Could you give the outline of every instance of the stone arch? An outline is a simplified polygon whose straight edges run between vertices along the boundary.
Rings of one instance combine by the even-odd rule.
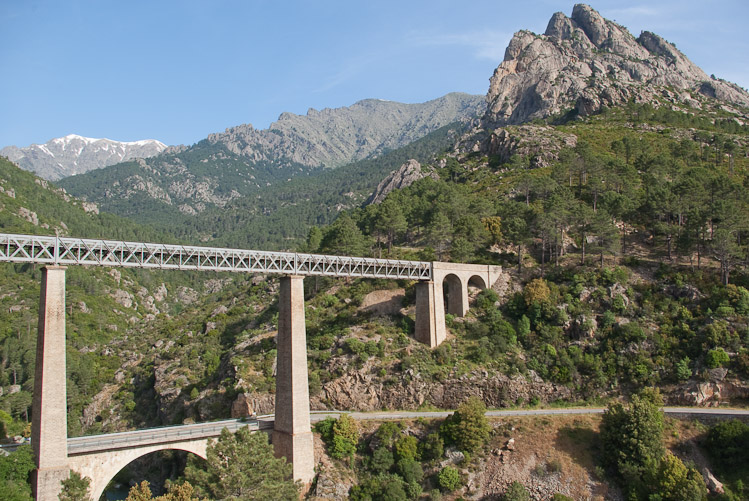
[[[466,310],[468,310],[468,302],[475,299],[476,295],[487,288],[486,281],[485,277],[478,275],[473,275],[466,277],[467,279],[466,289],[467,305]]]
[[[70,469],[77,472],[81,475],[91,479],[90,492],[94,501],[98,501],[106,487],[116,474],[132,462],[148,454],[164,450],[182,450],[206,459],[207,439],[130,448],[113,451],[105,451],[78,455],[69,457],[69,463]]]
[[[467,289],[460,277],[453,273],[448,273],[443,279],[443,293],[446,293],[446,312],[459,317],[463,317],[466,313],[468,309],[467,298]]]
[[[483,290],[488,288],[485,278],[480,275],[472,275],[468,280],[467,287],[474,287]]]

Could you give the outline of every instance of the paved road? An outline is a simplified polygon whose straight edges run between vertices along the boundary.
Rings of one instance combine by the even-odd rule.
[[[117,433],[73,438],[68,438],[68,453],[73,455],[113,449],[197,439],[218,437],[224,427],[233,432],[246,425],[252,430],[271,430],[273,426],[274,414],[245,419],[235,419],[204,423],[164,427]],[[445,418],[453,411],[394,411],[372,412],[320,411],[311,412],[312,422],[320,421],[328,417],[337,417],[345,413],[357,420],[389,420],[427,418]],[[509,410],[487,410],[487,416],[494,417],[525,416],[602,414],[605,408],[580,408]],[[664,407],[664,413],[674,415],[709,416],[724,417],[728,416],[749,417],[749,409],[670,407]],[[3,448],[16,448],[16,445]]]
[[[329,417],[336,417],[342,414],[348,414],[356,420],[383,420],[427,418],[445,418],[454,411],[395,411],[373,412],[321,411],[313,411],[311,417],[313,422],[319,421]],[[485,415],[492,417],[519,416],[564,415],[599,414],[604,412],[605,408],[592,408],[580,407],[576,408],[497,410],[488,410]],[[749,409],[709,408],[679,407],[663,407],[664,414],[681,415],[726,416],[749,416]]]

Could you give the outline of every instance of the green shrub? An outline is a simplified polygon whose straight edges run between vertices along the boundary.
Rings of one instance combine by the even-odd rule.
[[[529,318],[526,315],[522,315],[518,321],[517,326],[517,334],[519,339],[524,340],[527,338],[531,331],[531,326]]]
[[[434,432],[426,436],[424,440],[419,443],[419,453],[422,460],[429,461],[441,458],[444,453],[444,442],[438,433]]]
[[[358,426],[354,419],[347,414],[343,414],[333,425],[333,443],[331,456],[338,459],[346,457],[352,457],[355,452],[359,437]]]
[[[390,474],[382,474],[375,477],[371,477],[366,479],[358,485],[352,487],[349,494],[349,498],[353,501],[370,501],[375,499],[379,499],[391,501],[405,501],[409,498],[406,492],[406,484],[398,476]]]
[[[355,452],[359,437],[359,433],[357,425],[353,418],[346,414],[342,414],[339,419],[328,418],[315,424],[315,428],[329,448],[331,456],[337,459],[341,459],[347,457],[352,457]]]
[[[478,295],[476,299],[476,304],[480,309],[487,310],[495,309],[494,304],[500,299],[496,292],[491,289],[483,289]]]
[[[672,454],[668,453],[660,462],[657,468],[647,472],[646,481],[651,494],[650,499],[658,499],[666,501],[702,501],[707,499],[707,489],[702,475],[693,467],[688,467],[677,457]]]
[[[675,371],[677,379],[684,381],[689,379],[692,375],[692,371],[689,366],[690,360],[687,356],[678,362],[675,367]]]
[[[505,492],[502,497],[502,501],[530,501],[530,496],[526,488],[520,482],[514,481],[508,488]]]
[[[405,436],[398,439],[394,444],[395,454],[399,461],[405,459],[413,460],[418,458],[418,440],[412,436]]]
[[[552,496],[552,501],[574,501],[573,498],[567,496],[560,493],[555,493],[553,497]]]
[[[727,469],[733,466],[747,465],[749,462],[749,425],[737,419],[734,419],[721,422],[711,427],[707,433],[706,446],[710,454],[713,458],[722,468]]]
[[[461,450],[465,452],[473,452],[482,447],[487,442],[489,437],[490,427],[485,416],[486,408],[483,402],[475,397],[471,397],[458,407],[459,408],[443,422],[440,428],[440,434],[446,442],[455,444]]]
[[[406,487],[406,492],[409,499],[418,499],[423,491],[421,484],[416,482],[409,482]]]
[[[405,458],[399,460],[396,466],[397,471],[406,483],[420,483],[422,480],[424,475],[422,467],[420,463],[414,459]]]
[[[387,421],[380,425],[375,434],[378,441],[383,445],[390,448],[401,433],[401,426],[399,422]]]
[[[89,488],[91,483],[89,477],[82,477],[77,471],[71,471],[69,478],[62,481],[62,488],[59,497],[60,501],[86,501],[90,500]]]
[[[722,367],[730,361],[729,357],[727,353],[722,348],[718,348],[713,350],[709,350],[706,357],[706,363],[708,367],[712,369]]]
[[[392,452],[385,447],[379,447],[374,452],[370,461],[370,467],[377,473],[387,473],[394,464],[394,458]]]
[[[366,350],[365,344],[360,340],[356,338],[347,338],[344,342],[345,346],[349,352],[357,355],[361,355]]]
[[[443,491],[449,492],[453,491],[458,488],[461,484],[461,480],[459,472],[456,468],[448,466],[441,470],[438,476],[438,483],[440,487]]]
[[[7,456],[0,455],[0,490],[4,495],[4,499],[9,499],[14,501],[31,500],[31,488],[28,482],[29,476],[31,472],[35,467],[32,449],[30,445],[22,445]]]

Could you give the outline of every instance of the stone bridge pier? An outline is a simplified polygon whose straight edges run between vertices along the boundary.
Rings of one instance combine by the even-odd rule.
[[[271,437],[276,456],[282,456],[292,463],[294,478],[306,485],[312,483],[315,467],[313,436],[311,431],[306,339],[303,276],[286,276],[281,278],[280,288],[277,345],[277,367],[274,429]]]
[[[71,468],[92,480],[92,493],[97,501],[110,479],[128,463],[144,454],[170,448],[186,450],[205,458],[207,440],[187,440],[183,443],[159,444],[149,442],[128,450],[123,447],[97,451],[93,454],[68,454],[65,352],[65,267],[48,265],[42,271],[32,422],[32,441],[36,468],[33,474],[32,485],[35,498],[40,501],[57,501],[62,479],[68,478]],[[303,280],[303,275],[285,275],[280,280],[279,313],[277,347],[276,405],[272,442],[276,455],[285,457],[293,466],[293,478],[308,486],[313,481],[315,461],[310,419]],[[489,288],[499,277],[502,270],[499,266],[461,264],[432,262],[430,275],[422,274],[416,286],[416,339],[434,349],[446,338],[445,311],[456,316],[464,316],[468,310],[468,287]],[[417,263],[422,271],[430,271],[424,263]]]
[[[69,477],[69,467],[67,451],[66,353],[65,346],[65,267],[48,266],[42,269],[42,276],[37,339],[34,390],[32,405],[32,444],[36,468],[32,474],[32,490],[36,500],[57,500],[61,487],[61,481]]]
[[[432,280],[419,282],[416,286],[416,317],[415,336],[417,340],[433,348],[439,345],[444,341],[446,336],[445,319],[445,304],[444,289],[447,288],[447,313],[460,317],[465,316],[469,309],[468,298],[468,287],[473,286],[483,289],[490,288],[500,276],[502,272],[501,266],[432,262]]]
[[[35,386],[33,399],[32,440],[36,468],[33,473],[32,488],[36,501],[57,501],[61,488],[61,481],[69,477],[71,469],[91,479],[91,493],[97,501],[114,475],[132,461],[144,455],[161,450],[174,449],[184,450],[205,458],[208,439],[200,439],[132,447],[119,447],[86,454],[68,454],[65,345],[65,267],[49,266],[42,269],[42,278],[36,360]],[[283,276],[281,280],[279,304],[279,324],[277,346],[276,406],[272,441],[276,455],[286,457],[293,467],[293,477],[308,486],[314,478],[314,451],[310,420],[303,280],[303,276]]]

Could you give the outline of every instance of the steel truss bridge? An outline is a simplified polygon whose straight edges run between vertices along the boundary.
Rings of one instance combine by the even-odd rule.
[[[0,234],[0,262],[34,263],[57,265],[97,265],[142,268],[238,272],[251,273],[271,273],[289,275],[306,275],[395,279],[433,280],[432,262],[427,262],[264,251],[119,241],[11,234]]]

